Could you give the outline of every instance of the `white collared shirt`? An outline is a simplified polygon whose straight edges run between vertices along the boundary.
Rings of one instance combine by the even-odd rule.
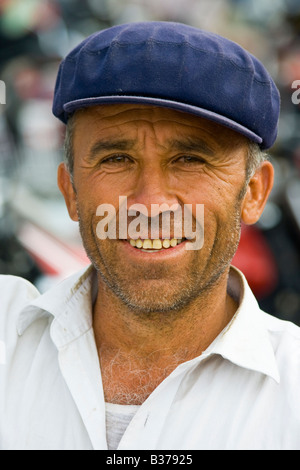
[[[159,385],[137,411],[120,441],[119,450],[263,449],[269,450],[300,449],[300,328],[290,323],[279,320],[261,311],[242,274],[232,268],[228,288],[239,301],[239,308],[233,319],[201,356],[180,365]],[[99,363],[92,325],[92,308],[94,272],[91,268],[69,278],[42,295],[28,282],[11,276],[0,276],[0,340],[2,354],[0,360],[0,450],[26,449],[39,450],[74,450],[107,449],[105,407]]]

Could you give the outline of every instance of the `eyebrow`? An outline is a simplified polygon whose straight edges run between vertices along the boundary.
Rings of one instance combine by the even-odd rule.
[[[171,139],[167,141],[167,147],[173,150],[181,152],[198,152],[210,156],[214,156],[215,152],[203,139],[196,137],[184,137],[180,139]],[[130,151],[136,144],[135,140],[129,139],[117,139],[114,138],[110,139],[101,139],[94,143],[90,150],[87,158],[91,161],[95,160],[99,153],[109,151]]]
[[[199,152],[205,154],[209,156],[215,156],[215,150],[206,143],[203,139],[195,137],[186,137],[181,139],[173,139],[168,141],[168,145],[173,149],[177,151],[184,152]]]
[[[132,149],[135,143],[135,141],[134,140],[122,139],[101,139],[94,143],[92,147],[89,152],[88,156],[89,160],[92,160],[96,158],[99,153],[109,151],[128,151]]]

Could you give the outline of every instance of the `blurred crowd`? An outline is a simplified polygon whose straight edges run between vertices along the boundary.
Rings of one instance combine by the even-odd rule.
[[[300,0],[39,0],[0,0],[0,79],[6,84],[6,104],[0,104],[0,273],[23,276],[36,284],[43,290],[51,280],[65,276],[88,262],[79,241],[78,227],[69,221],[64,204],[56,186],[56,168],[62,158],[63,126],[52,116],[51,109],[53,92],[57,70],[61,59],[87,35],[112,25],[134,21],[164,20],[182,22],[220,34],[239,43],[261,60],[274,78],[281,92],[282,106],[278,140],[270,154],[276,173],[275,186],[261,220],[255,227],[243,228],[241,246],[234,261],[245,273],[263,308],[276,316],[300,323],[300,105],[292,101],[296,81],[300,79]]]

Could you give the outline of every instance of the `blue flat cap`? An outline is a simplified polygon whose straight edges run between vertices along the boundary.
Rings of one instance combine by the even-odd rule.
[[[280,106],[280,98],[278,90],[270,75],[260,61],[237,44],[218,35],[182,24],[169,22],[145,22],[119,25],[93,34],[76,47],[61,63],[56,83],[53,106],[53,114],[66,124],[70,115],[80,108],[96,105],[120,103],[139,103],[166,107],[203,117],[232,129],[259,144],[262,149],[268,149],[273,145],[277,137]]]

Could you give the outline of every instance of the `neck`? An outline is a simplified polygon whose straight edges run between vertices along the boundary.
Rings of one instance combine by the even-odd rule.
[[[201,295],[182,311],[176,311],[171,314],[165,313],[152,313],[146,316],[142,313],[130,311],[110,290],[99,278],[98,283],[98,295],[94,309],[94,329],[104,383],[107,369],[110,375],[106,377],[107,384],[112,384],[115,376],[117,389],[122,388],[121,380],[126,380],[126,390],[135,388],[133,377],[129,377],[128,370],[135,371],[135,377],[140,385],[141,379],[141,371],[148,373],[143,377],[148,385],[146,395],[141,399],[134,398],[135,404],[143,401],[159,383],[181,363],[199,356],[211,343],[229,322],[233,316],[237,308],[235,301],[227,294],[227,272],[214,287]],[[112,402],[132,402],[127,398],[116,398],[115,393],[106,392],[106,399]]]

